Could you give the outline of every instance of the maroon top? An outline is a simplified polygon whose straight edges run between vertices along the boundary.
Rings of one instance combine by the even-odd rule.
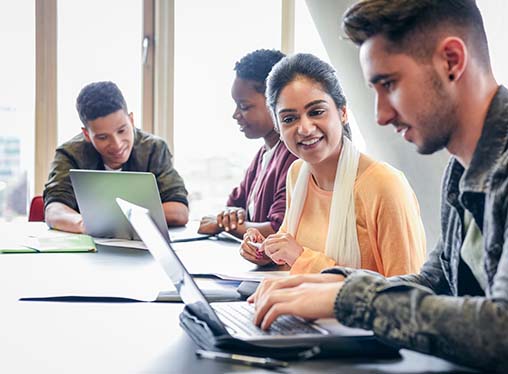
[[[284,218],[286,206],[286,178],[289,167],[297,158],[288,150],[283,142],[280,142],[271,159],[262,178],[260,186],[254,199],[254,217],[250,217],[250,221],[255,222],[270,222],[273,229],[277,232]],[[266,150],[264,145],[258,152],[247,170],[245,176],[240,185],[233,190],[228,199],[227,206],[232,206],[241,207],[248,211],[248,198],[254,188],[255,184],[262,167],[262,157]]]

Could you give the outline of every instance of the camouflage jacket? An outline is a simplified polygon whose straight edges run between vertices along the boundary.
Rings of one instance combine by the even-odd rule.
[[[122,167],[122,171],[152,172],[155,176],[162,202],[175,201],[188,205],[187,192],[183,180],[173,166],[171,153],[163,139],[144,132],[135,128],[133,146],[130,157]],[[86,141],[83,134],[79,134],[57,148],[54,160],[51,165],[48,180],[45,186],[44,195],[45,206],[52,202],[61,202],[79,212],[69,173],[69,169],[105,170],[104,164],[100,155],[95,149],[92,144]]]
[[[373,330],[380,339],[394,345],[434,355],[462,364],[486,370],[504,372],[508,370],[508,153],[508,89],[500,86],[489,108],[482,133],[469,167],[466,171],[454,157],[450,160],[443,180],[441,210],[441,238],[418,274],[395,277],[386,279],[375,273],[334,267],[325,271],[345,274],[347,278],[336,299],[335,312],[337,319],[345,325]],[[466,264],[461,259],[460,252],[465,233],[463,219],[465,209],[469,210],[482,232],[484,249],[483,262],[487,283],[486,289],[481,288]]]

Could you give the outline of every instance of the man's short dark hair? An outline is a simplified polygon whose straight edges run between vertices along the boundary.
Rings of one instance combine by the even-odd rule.
[[[82,88],[76,100],[76,108],[80,118],[85,127],[88,127],[88,122],[98,118],[106,116],[119,110],[124,110],[127,114],[127,106],[124,98],[119,88],[115,83],[108,81],[91,83]]]
[[[277,50],[259,49],[246,55],[237,62],[236,63],[234,69],[238,78],[252,81],[255,83],[254,87],[257,92],[264,94],[266,87],[265,81],[273,66],[286,55]]]
[[[389,42],[387,47],[391,52],[400,53],[405,53],[413,57],[426,60],[432,57],[441,30],[451,30],[465,41],[473,50],[477,59],[490,69],[490,62],[486,35],[481,14],[474,0],[364,0],[353,5],[345,13],[343,19],[343,28],[348,38],[358,45],[362,45],[367,39],[380,34]]]

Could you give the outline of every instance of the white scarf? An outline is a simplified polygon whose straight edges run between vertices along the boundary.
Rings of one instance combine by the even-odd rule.
[[[339,158],[334,184],[329,223],[325,254],[336,261],[340,265],[359,269],[361,265],[361,259],[356,226],[356,219],[353,188],[357,173],[360,153],[348,138],[344,136],[342,148]],[[311,175],[308,162],[303,162],[295,186],[288,214],[288,232],[295,237],[307,194],[309,179]]]

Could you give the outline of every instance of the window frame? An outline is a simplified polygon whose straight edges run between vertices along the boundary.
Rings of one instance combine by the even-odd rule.
[[[54,155],[54,150],[57,145],[57,30],[57,0],[36,0],[35,5],[35,34],[36,39],[35,46],[36,55],[35,96],[35,106],[34,173],[34,181],[33,188],[36,195],[42,194],[49,172],[49,167]]]
[[[140,46],[142,59],[144,54],[142,78],[142,120],[144,130],[159,136],[166,140],[170,149],[174,150],[174,66],[175,32],[174,26],[175,14],[175,0],[143,0],[143,16],[142,39],[148,42],[146,46]],[[35,131],[34,174],[33,190],[35,195],[42,194],[57,145],[57,104],[57,19],[58,15],[57,0],[37,0],[35,9],[36,35]],[[285,54],[294,53],[295,0],[282,0],[281,49]]]

